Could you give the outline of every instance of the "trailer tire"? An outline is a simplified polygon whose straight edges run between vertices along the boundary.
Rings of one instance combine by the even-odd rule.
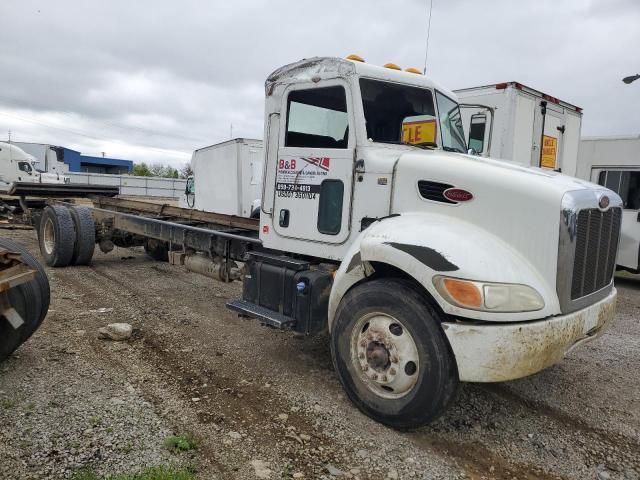
[[[75,206],[68,208],[73,220],[75,231],[75,239],[74,250],[71,262],[72,265],[90,265],[93,256],[95,247],[95,225],[89,208],[82,206]]]
[[[339,305],[331,334],[331,350],[333,363],[338,376],[350,399],[362,412],[379,422],[401,430],[413,429],[428,424],[444,412],[455,396],[459,382],[455,360],[441,327],[439,315],[410,283],[403,280],[390,278],[370,281],[355,287],[346,294]]]
[[[44,209],[39,226],[39,242],[41,253],[47,265],[53,267],[64,267],[69,265],[73,257],[75,244],[75,232],[74,223],[70,212],[66,207],[58,205],[49,205]]]
[[[25,323],[15,330],[6,319],[0,317],[0,361],[6,358],[35,332],[45,318],[48,311],[50,299],[50,292],[48,279],[42,266],[28,251],[24,246],[7,239],[0,239],[0,247],[15,252],[20,253],[23,261],[26,265],[37,271],[34,279],[9,289],[6,293],[9,303],[19,314]]]
[[[167,243],[160,240],[152,239],[145,239],[144,246],[145,251],[148,256],[157,261],[168,261],[168,256],[169,248]]]
[[[29,313],[27,309],[28,302],[24,295],[24,290],[16,287],[7,292],[11,306],[14,308],[23,319],[25,323],[15,330],[5,317],[0,317],[0,361],[4,360],[10,355],[24,342],[25,332],[28,326]]]
[[[40,296],[40,312],[36,328],[40,325],[46,316],[50,305],[50,286],[48,277],[43,266],[23,245],[9,239],[4,238],[0,238],[0,248],[4,248],[8,250],[20,253],[24,263],[36,271],[35,280]]]

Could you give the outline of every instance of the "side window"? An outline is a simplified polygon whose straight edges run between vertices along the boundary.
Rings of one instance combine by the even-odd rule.
[[[478,153],[482,153],[484,149],[484,145],[486,125],[487,117],[483,114],[473,114],[470,119],[468,148],[475,150]]]
[[[340,86],[293,91],[288,95],[287,110],[287,126],[285,136],[285,147],[328,148],[346,149],[348,141],[348,120],[345,89]]]
[[[32,172],[32,168],[30,164],[27,162],[18,162],[18,166],[19,170],[23,171],[27,173],[31,173]]]
[[[603,171],[599,173],[598,183],[614,191],[619,194],[623,201],[623,206],[625,209],[640,210],[640,171],[617,171],[611,170],[609,171]]]

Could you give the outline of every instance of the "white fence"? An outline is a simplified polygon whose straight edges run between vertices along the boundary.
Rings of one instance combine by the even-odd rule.
[[[185,191],[186,183],[186,179],[174,179],[168,178],[105,174],[74,172],[66,173],[74,184],[82,184],[120,186],[120,195],[162,197],[175,198],[180,198]]]

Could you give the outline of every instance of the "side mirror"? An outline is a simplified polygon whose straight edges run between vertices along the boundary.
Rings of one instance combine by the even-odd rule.
[[[471,155],[477,156],[478,154],[478,153],[475,149],[471,148],[469,148],[467,152],[470,156]]]

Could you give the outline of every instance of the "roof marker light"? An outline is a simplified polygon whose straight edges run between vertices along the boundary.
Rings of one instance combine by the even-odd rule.
[[[365,62],[364,58],[363,58],[360,56],[355,54],[351,54],[347,56],[346,59],[359,62]]]
[[[413,73],[416,74],[420,74],[421,76],[422,72],[418,69],[413,67],[409,67],[405,69],[405,72]]]
[[[508,83],[500,83],[495,85],[495,88],[499,90],[506,89],[508,85]]]
[[[387,63],[382,66],[385,68],[397,70],[401,70],[401,67],[396,64],[392,63]]]

